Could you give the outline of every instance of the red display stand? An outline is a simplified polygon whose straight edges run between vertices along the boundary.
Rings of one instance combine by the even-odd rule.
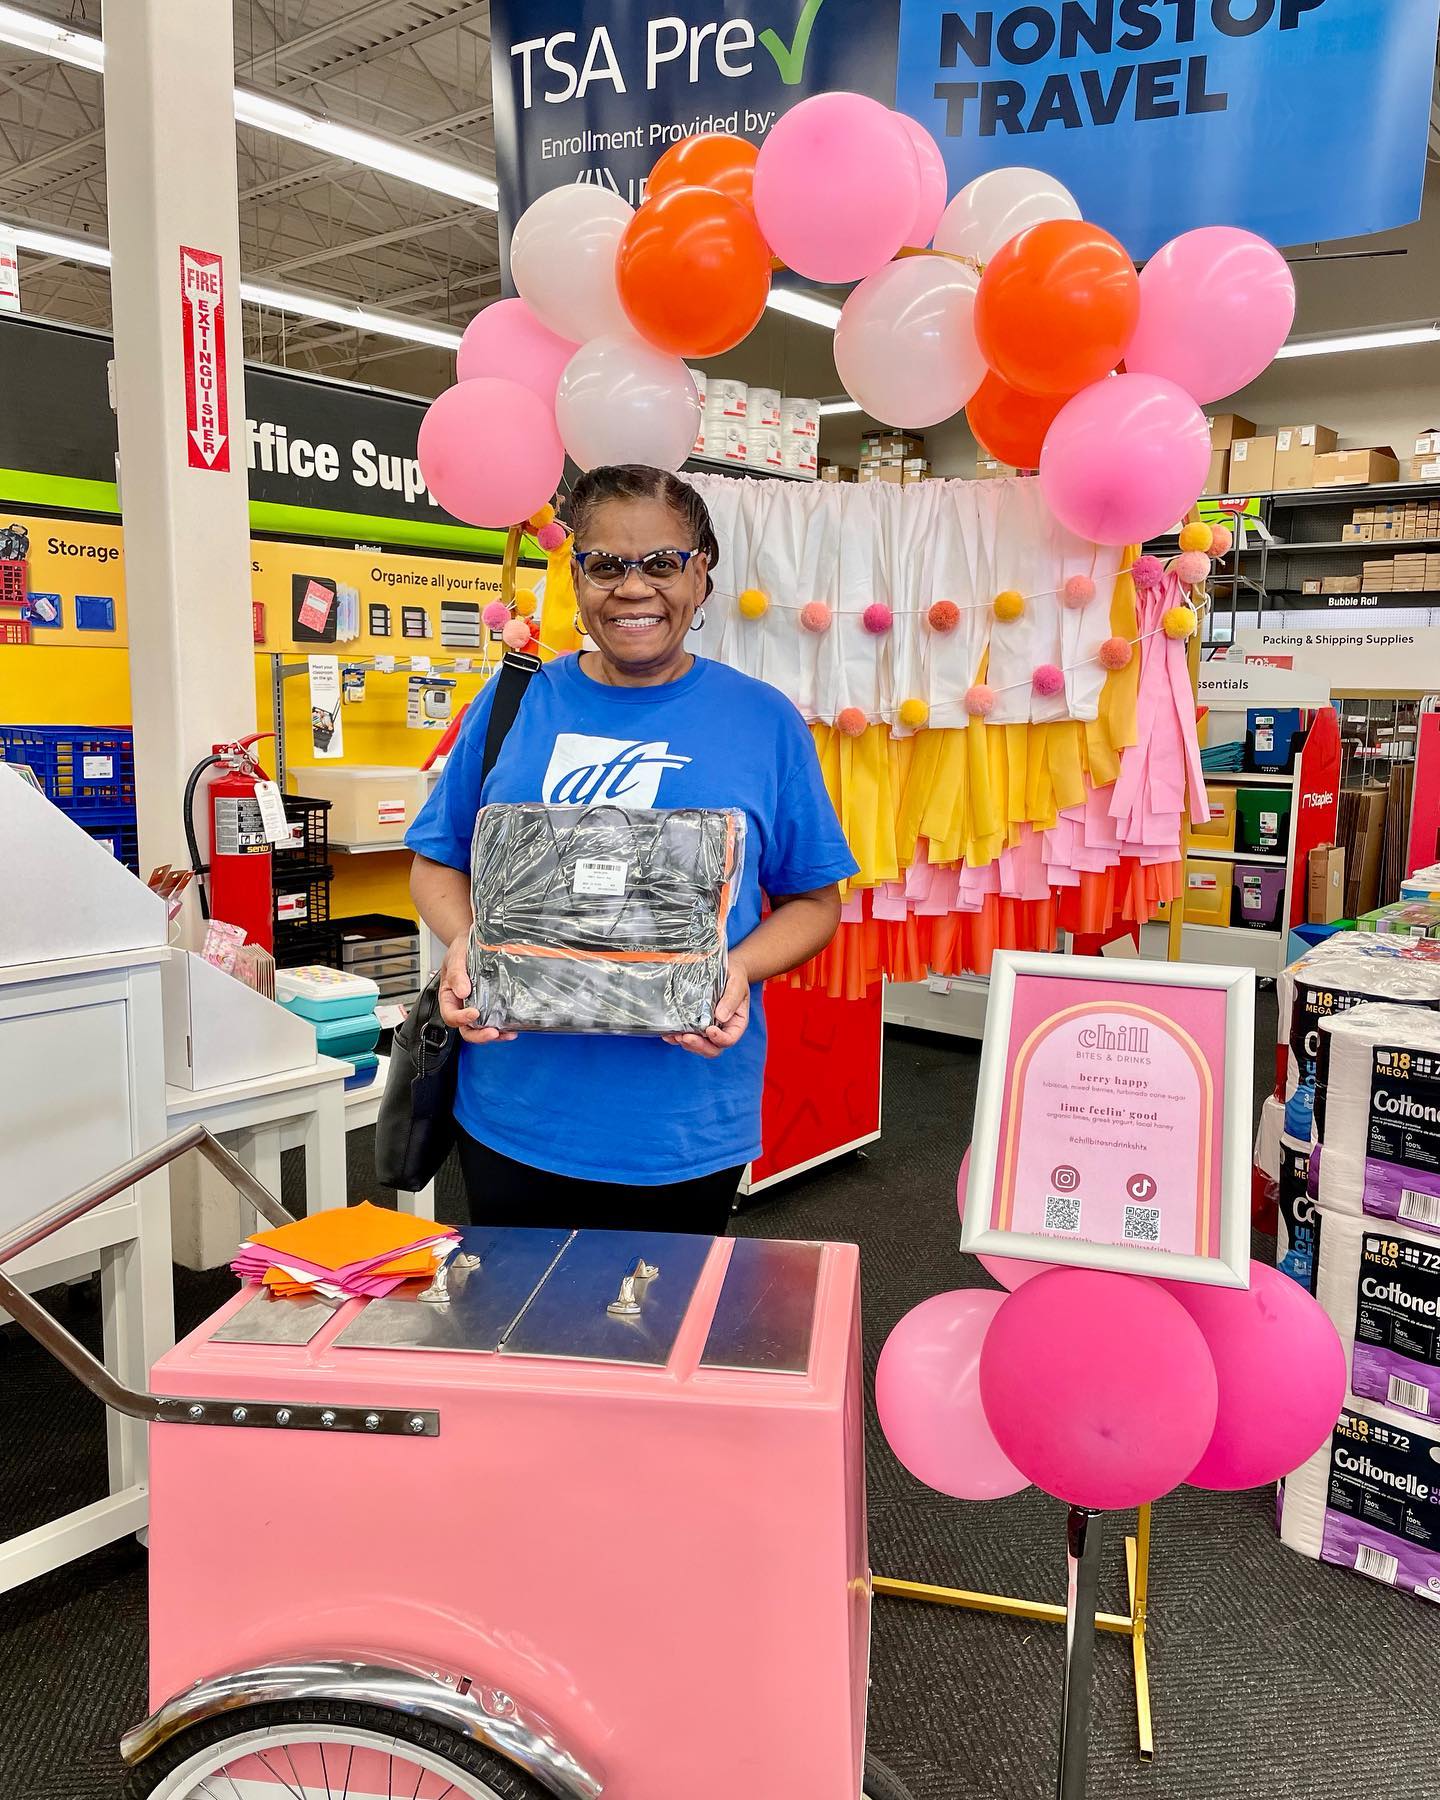
[[[763,1154],[748,1168],[741,1193],[756,1192],[877,1139],[880,1133],[883,1020],[883,988],[878,984],[861,1000],[843,1000],[773,982],[766,987],[765,1006],[769,1042],[762,1110]]]

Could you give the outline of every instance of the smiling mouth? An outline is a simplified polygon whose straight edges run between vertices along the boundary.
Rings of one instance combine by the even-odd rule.
[[[658,615],[627,615],[614,618],[608,621],[614,628],[625,631],[639,631],[661,626],[664,622],[663,617]]]

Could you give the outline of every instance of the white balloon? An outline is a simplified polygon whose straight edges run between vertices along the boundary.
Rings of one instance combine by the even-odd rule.
[[[691,452],[698,433],[702,410],[694,382],[684,362],[632,336],[610,335],[582,344],[561,376],[556,402],[556,419],[566,451],[583,470],[606,464],[640,463],[671,471],[678,469]]]
[[[934,425],[959,413],[978,390],[988,370],[975,336],[974,311],[980,277],[966,265],[934,255],[899,259],[861,282],[846,300],[834,338],[835,363],[846,392],[871,416],[896,427],[916,428]]]
[[[620,239],[634,210],[612,190],[578,182],[554,189],[532,202],[515,225],[510,246],[511,273],[517,290],[545,327],[576,344],[607,333],[634,335],[619,298],[614,267]]]
[[[1021,231],[1034,224],[1060,219],[1081,220],[1081,209],[1071,193],[1056,178],[1024,166],[993,170],[974,179],[948,204],[934,237],[934,247],[953,255],[966,256],[984,264]]]

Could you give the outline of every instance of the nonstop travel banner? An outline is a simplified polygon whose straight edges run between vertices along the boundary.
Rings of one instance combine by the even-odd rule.
[[[932,0],[492,0],[492,31],[497,155],[504,231],[536,196],[568,181],[600,182],[638,205],[647,173],[669,142],[694,133],[725,130],[760,142],[780,113],[816,92],[849,87],[900,107],[931,130],[946,157],[952,193],[985,169],[1021,163],[1051,172],[1072,188],[1086,216],[1116,233],[1139,258],[1180,232],[1215,222],[1247,227],[1283,246],[1371,233],[1411,222],[1420,215],[1440,0],[1050,0],[1043,4],[953,4]]]

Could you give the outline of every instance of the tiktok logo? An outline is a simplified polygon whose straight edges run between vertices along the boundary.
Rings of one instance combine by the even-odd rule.
[[[685,768],[692,759],[671,754],[668,743],[660,741],[638,742],[562,732],[556,739],[542,784],[542,799],[548,804],[588,805],[604,802],[621,802],[630,807],[650,807],[655,805],[663,772]]]

